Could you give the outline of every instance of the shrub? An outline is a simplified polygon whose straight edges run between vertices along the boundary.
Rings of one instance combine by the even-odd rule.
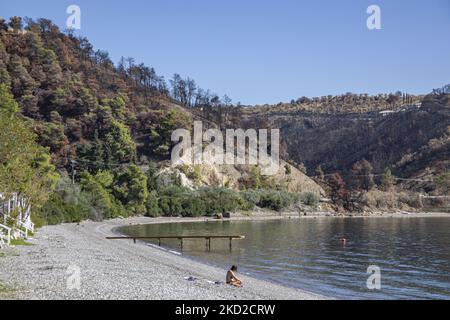
[[[165,189],[162,193],[159,200],[159,206],[162,212],[166,216],[178,216],[182,214],[182,200],[190,194],[190,190],[185,188],[176,186],[172,186]]]
[[[188,217],[198,217],[204,215],[206,211],[205,209],[205,205],[204,200],[197,195],[194,195],[183,199],[182,206],[182,215]]]
[[[315,207],[317,206],[319,202],[319,198],[318,197],[315,193],[311,192],[307,192],[302,195],[302,200],[305,204],[309,206]]]
[[[376,208],[383,210],[387,210],[395,208],[399,206],[399,200],[398,195],[391,192],[384,192],[375,189],[370,191],[363,194],[361,198],[361,203],[369,207]]]
[[[71,184],[70,179],[65,175],[59,182],[54,193],[51,194],[47,202],[40,208],[38,210],[36,214],[41,225],[48,224],[52,225],[62,223],[79,222],[88,219],[95,219],[95,212],[93,209],[89,195],[81,190],[80,186]]]
[[[419,194],[415,194],[411,193],[401,192],[399,195],[399,201],[402,203],[404,203],[411,207],[418,209],[424,208],[423,207],[422,198]]]
[[[251,209],[256,205],[263,208],[268,208],[274,210],[280,211],[290,206],[299,200],[298,195],[291,193],[283,191],[271,190],[266,189],[260,190],[250,190],[242,191],[242,198],[247,204],[243,203],[243,208],[249,208]],[[253,207],[248,205],[250,204],[254,206]]]
[[[195,166],[194,165],[193,170],[186,176],[190,179],[196,184],[199,184],[202,180],[201,169],[199,166]]]
[[[147,216],[153,217],[157,217],[161,215],[161,211],[159,207],[159,200],[157,196],[156,192],[152,191],[153,192],[150,192],[147,198],[146,204],[146,208]]]
[[[251,189],[240,192],[245,200],[256,205],[259,203],[260,203],[261,197],[261,192]]]
[[[211,214],[217,213],[232,212],[240,209],[243,202],[243,200],[239,193],[233,190],[225,188],[219,187],[207,188],[202,188],[198,191],[201,198],[204,201],[205,205],[206,214],[210,215]]]
[[[165,216],[177,216],[181,214],[182,210],[180,199],[176,198],[172,198],[169,196],[162,196],[159,201],[159,205],[162,211]]]
[[[112,180],[109,172],[100,172],[93,176],[87,172],[81,174],[81,182],[82,190],[89,194],[90,201],[95,215],[95,220],[101,220],[107,218],[113,218],[121,216],[127,216],[127,212],[121,203],[111,194],[110,185],[104,185]]]
[[[193,166],[190,166],[186,164],[184,164],[178,167],[178,169],[188,178],[194,182],[194,184],[198,185],[202,180],[201,167],[197,165]]]

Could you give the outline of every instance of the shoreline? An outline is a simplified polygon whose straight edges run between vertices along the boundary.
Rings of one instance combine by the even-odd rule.
[[[58,299],[93,300],[127,299],[136,300],[148,299],[161,300],[306,300],[329,299],[328,297],[262,280],[246,275],[240,275],[244,283],[244,288],[237,288],[224,284],[225,270],[140,242],[106,240],[105,237],[114,235],[115,229],[123,226],[140,224],[203,221],[195,219],[133,217],[125,219],[116,219],[103,222],[88,221],[78,224],[66,224],[44,227],[38,231],[34,239],[28,241],[34,245],[6,249],[6,255],[0,258],[0,282],[9,289],[6,294],[0,295],[0,299],[35,299],[52,300]],[[74,270],[78,270],[80,277],[80,290],[68,288],[68,282],[74,274]],[[189,281],[188,277],[195,277],[196,281]]]
[[[419,218],[450,217],[449,213],[395,213],[376,215],[332,215],[328,213],[318,213],[302,216],[292,213],[274,214],[266,211],[264,214],[244,215],[235,215],[227,219],[165,217],[153,218],[140,216],[99,222],[86,221],[79,224],[66,224],[44,227],[37,232],[34,239],[30,240],[33,245],[0,250],[3,254],[0,258],[0,284],[10,289],[0,294],[0,299],[156,299],[168,300],[213,299],[245,300],[283,299],[287,300],[308,299],[334,299],[332,298],[248,276],[242,275],[245,286],[241,288],[234,288],[223,283],[226,271],[215,266],[188,256],[182,256],[163,247],[154,246],[139,241],[135,244],[130,240],[105,240],[107,236],[121,235],[117,229],[121,227],[133,225],[217,221],[251,221],[292,219]],[[81,284],[80,290],[71,290],[67,288],[68,266],[80,267]],[[187,281],[190,276],[198,279],[195,281]],[[221,281],[220,285],[214,284],[215,281]]]

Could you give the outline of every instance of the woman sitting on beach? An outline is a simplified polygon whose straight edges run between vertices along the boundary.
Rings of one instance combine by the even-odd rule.
[[[237,266],[235,265],[233,265],[227,273],[226,278],[226,283],[232,285],[236,287],[241,287],[242,285],[242,281],[238,278],[236,277],[235,272],[237,272]]]

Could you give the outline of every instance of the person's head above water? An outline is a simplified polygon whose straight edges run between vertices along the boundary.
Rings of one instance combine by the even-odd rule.
[[[237,271],[237,266],[236,265],[232,265],[230,269],[232,271]]]

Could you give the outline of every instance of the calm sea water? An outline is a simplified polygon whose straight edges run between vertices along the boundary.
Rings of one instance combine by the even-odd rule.
[[[333,297],[347,299],[450,299],[450,218],[323,218],[259,221],[229,221],[159,224],[126,227],[120,230],[124,234],[142,236],[201,235],[246,235],[246,240],[234,240],[231,253],[228,240],[212,240],[212,251],[207,253],[204,240],[185,240],[182,254],[226,269],[232,264],[238,264],[239,272],[289,286],[307,290]],[[381,270],[381,290],[367,290],[366,282],[368,277],[367,269],[371,265],[377,265]],[[179,251],[179,242],[175,240],[163,240],[163,246]],[[349,240],[345,245],[339,241],[343,237]]]

